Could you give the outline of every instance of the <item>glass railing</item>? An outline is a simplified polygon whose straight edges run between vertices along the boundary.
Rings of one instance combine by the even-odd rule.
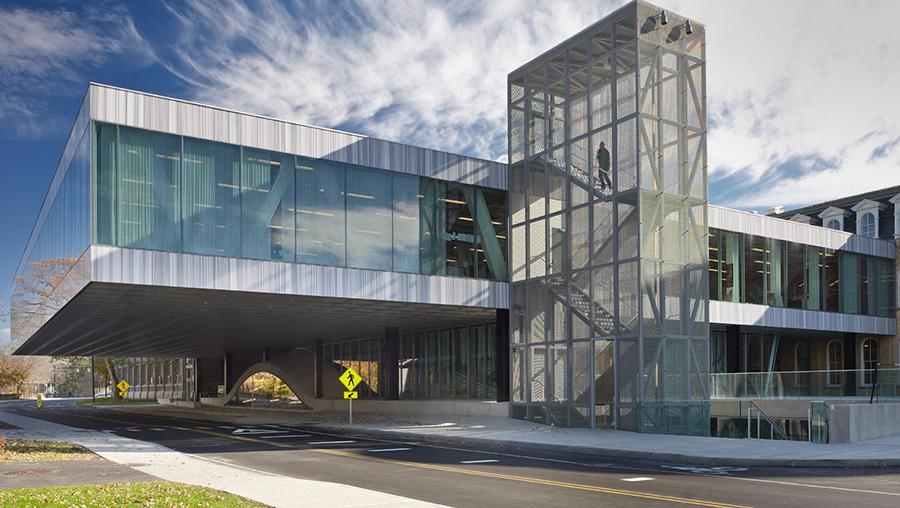
[[[840,370],[721,373],[710,374],[710,399],[771,399],[794,398],[837,398],[852,397],[867,398],[871,396],[877,400],[900,399],[900,367],[884,367],[877,369]]]

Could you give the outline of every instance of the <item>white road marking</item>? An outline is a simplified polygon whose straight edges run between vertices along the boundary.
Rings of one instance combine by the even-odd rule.
[[[187,431],[190,430],[184,427],[181,427],[173,426],[172,429],[177,430],[183,431]]]
[[[219,426],[219,428],[226,429],[232,429],[236,428],[232,426],[228,426],[222,425],[223,426]]]
[[[310,434],[295,434],[293,435],[274,435],[258,436],[262,439],[276,439],[297,438],[301,438],[310,437]]]
[[[284,430],[259,429],[253,428],[240,428],[233,431],[232,433],[236,435],[242,435],[249,434],[253,435],[262,434],[271,434],[288,433],[288,431]]]
[[[161,428],[152,428],[149,430],[158,431],[164,431],[167,429]]]
[[[654,478],[648,477],[635,477],[631,478],[626,478],[622,479],[622,481],[631,482],[638,482],[649,481],[654,480]]]
[[[125,430],[131,432],[140,432],[141,429],[137,428],[127,428],[123,430]]]
[[[475,464],[490,463],[494,463],[499,462],[498,460],[494,459],[483,459],[481,460],[476,460],[462,461],[459,463],[464,464]]]
[[[312,445],[333,444],[346,444],[355,443],[355,441],[353,440],[338,440],[334,441],[320,441],[307,443],[307,444]]]
[[[408,451],[412,450],[410,449],[412,448],[388,448],[384,449],[372,449],[367,451],[369,452],[376,453],[387,452]]]

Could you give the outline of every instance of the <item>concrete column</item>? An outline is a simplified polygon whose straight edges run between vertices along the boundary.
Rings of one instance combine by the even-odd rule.
[[[322,339],[315,339],[314,366],[314,397],[320,400],[323,396],[323,381],[324,359],[324,348]]]
[[[856,335],[853,333],[843,333],[843,370],[853,370],[857,368],[856,363]],[[856,396],[857,378],[853,374],[846,374],[844,380],[844,396]]]
[[[231,389],[236,375],[234,365],[234,353],[226,353],[224,357],[223,370],[224,368],[223,377],[223,381],[222,381],[225,386],[225,392],[228,393]]]
[[[399,399],[399,368],[398,368],[400,353],[400,334],[398,328],[385,328],[385,348],[383,357],[385,364],[382,369],[385,373],[385,398],[389,400],[395,400]]]
[[[497,309],[496,313],[495,334],[495,365],[497,396],[497,402],[508,402],[510,399],[510,364],[509,321],[510,317],[508,309]]]

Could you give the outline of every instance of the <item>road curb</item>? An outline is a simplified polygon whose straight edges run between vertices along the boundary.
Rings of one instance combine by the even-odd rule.
[[[371,429],[364,429],[324,424],[311,424],[303,426],[333,433],[353,437],[410,441],[438,445],[465,447],[492,452],[520,454],[539,453],[556,455],[567,460],[583,462],[600,462],[610,459],[626,459],[648,462],[663,463],[717,467],[753,466],[757,467],[874,468],[900,466],[900,459],[769,459],[709,457],[672,453],[639,451],[566,445],[521,442],[472,437],[437,435],[424,435],[416,433]]]

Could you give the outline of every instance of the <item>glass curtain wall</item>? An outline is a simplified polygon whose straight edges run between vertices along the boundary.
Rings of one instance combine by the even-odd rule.
[[[782,307],[887,317],[893,317],[895,310],[893,260],[842,251],[836,251],[808,245],[727,231],[711,229],[708,249],[709,257],[709,292],[712,300]]]
[[[97,141],[95,156],[95,243],[125,247],[235,257],[508,281],[506,192],[286,154],[100,123],[93,125]]]
[[[509,76],[511,267],[511,380],[512,416],[559,425],[609,427],[639,431],[707,434],[708,406],[705,375],[708,369],[707,266],[704,55],[702,29],[672,42],[643,31],[642,4],[634,4]]]
[[[451,398],[462,399],[496,400],[496,373],[495,324],[491,323],[438,331],[404,334],[401,339],[399,369],[399,394],[401,399]]]

